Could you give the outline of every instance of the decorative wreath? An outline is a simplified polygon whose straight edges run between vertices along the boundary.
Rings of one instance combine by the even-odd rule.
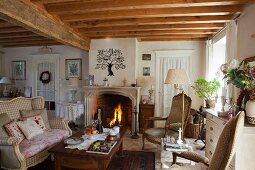
[[[49,71],[45,71],[41,73],[40,76],[40,81],[44,84],[48,84],[51,80],[51,76]]]

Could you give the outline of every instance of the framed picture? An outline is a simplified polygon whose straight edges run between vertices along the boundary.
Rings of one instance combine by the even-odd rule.
[[[143,76],[150,76],[150,67],[143,67]]]
[[[26,61],[22,60],[18,61],[12,61],[12,76],[13,80],[26,80]]]
[[[142,60],[146,60],[150,61],[151,59],[151,54],[142,54]]]
[[[66,80],[69,80],[69,78],[79,78],[79,80],[82,80],[82,59],[66,59],[65,62],[65,68]]]

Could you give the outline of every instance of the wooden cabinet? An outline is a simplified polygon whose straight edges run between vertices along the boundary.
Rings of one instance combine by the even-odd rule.
[[[140,104],[139,109],[140,107],[139,116],[139,122],[140,132],[141,134],[144,130],[144,128],[146,121],[147,118],[155,116],[154,115],[154,111],[155,105],[153,104]],[[146,127],[151,128],[149,127],[154,127],[153,121],[149,122],[148,121],[148,126]]]
[[[245,123],[243,132],[240,143],[239,144],[236,149],[236,153],[232,160],[231,161],[229,167],[226,169],[231,170],[241,170],[245,169],[249,170],[251,169],[255,169],[255,161],[253,160],[255,156],[255,146],[253,141],[255,141],[255,126],[250,125]],[[220,135],[222,131],[228,120],[226,118],[218,116],[217,111],[207,110],[206,131],[206,148],[205,155],[211,160],[212,156],[214,152]]]

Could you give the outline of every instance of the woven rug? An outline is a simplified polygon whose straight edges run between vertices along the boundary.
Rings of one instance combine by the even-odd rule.
[[[153,152],[132,151],[126,151],[124,150],[122,155],[121,156],[117,156],[119,155],[114,156],[107,170],[155,170],[155,153]],[[27,169],[30,170],[54,170],[54,163],[48,158],[43,162],[33,167]],[[72,170],[74,169],[66,168],[62,168],[65,170]]]

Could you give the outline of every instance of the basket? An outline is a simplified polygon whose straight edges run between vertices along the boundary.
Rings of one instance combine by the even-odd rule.
[[[198,138],[198,137],[200,133],[201,126],[199,124],[195,124],[187,123],[185,131],[185,136],[189,138]]]

